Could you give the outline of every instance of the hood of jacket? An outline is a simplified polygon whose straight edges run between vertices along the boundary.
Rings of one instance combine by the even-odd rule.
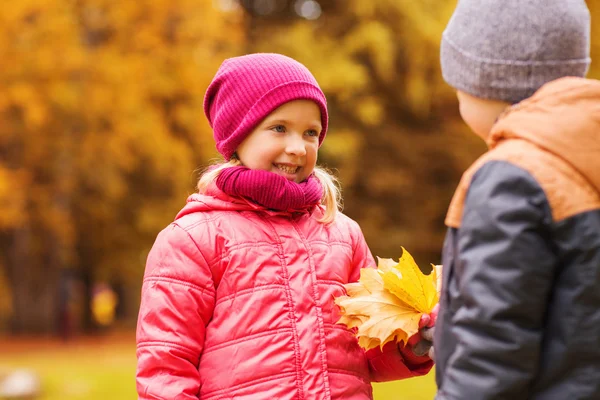
[[[492,129],[487,145],[492,149],[502,141],[516,138],[528,141],[568,162],[600,193],[600,81],[590,79],[567,77],[548,83],[541,88],[530,98],[513,106],[502,115]]]
[[[308,210],[295,210],[279,211],[271,210],[242,197],[236,197],[228,195],[212,184],[208,189],[206,193],[202,194],[196,193],[189,196],[185,205],[182,210],[178,213],[175,219],[175,221],[185,216],[196,212],[217,211],[258,211],[273,216],[277,215],[284,216],[295,216],[312,212],[316,210],[323,212],[322,207],[318,206]]]

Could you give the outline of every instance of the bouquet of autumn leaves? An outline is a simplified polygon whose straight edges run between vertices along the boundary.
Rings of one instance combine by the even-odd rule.
[[[338,323],[345,324],[349,329],[357,328],[356,334],[360,346],[367,350],[378,347],[382,348],[386,343],[391,341],[407,343],[409,338],[419,331],[419,322],[423,314],[430,314],[439,300],[439,291],[441,287],[441,266],[433,266],[432,272],[428,275],[423,274],[410,254],[402,247],[402,254],[398,262],[388,259],[378,258],[378,268],[365,268],[361,270],[359,282],[345,285],[347,296],[337,297],[334,302],[340,307],[342,315]]]

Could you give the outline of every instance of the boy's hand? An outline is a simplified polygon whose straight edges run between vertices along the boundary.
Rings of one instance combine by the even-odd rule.
[[[423,356],[428,354],[431,359],[434,360],[433,336],[438,313],[439,309],[439,305],[436,305],[430,314],[423,314],[419,322],[419,332],[409,338],[408,344],[411,348],[413,353],[418,356]]]

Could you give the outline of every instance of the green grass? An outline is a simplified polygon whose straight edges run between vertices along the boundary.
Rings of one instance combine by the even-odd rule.
[[[39,400],[130,400],[138,398],[135,391],[135,351],[134,338],[130,335],[122,335],[117,337],[103,337],[75,341],[69,344],[53,341],[0,339],[0,371],[18,368],[27,368],[35,371],[41,376],[43,394]],[[400,381],[374,385],[375,400],[432,400],[436,391],[432,372],[428,376]]]
[[[5,339],[0,342],[1,353],[0,362],[0,370],[10,370],[16,368],[26,368],[37,372],[42,380],[42,395],[39,400],[128,400],[137,398],[135,387],[135,347],[133,338],[129,334],[127,338],[98,338],[83,341],[78,340],[70,344],[51,341],[38,341],[33,339],[13,341]]]

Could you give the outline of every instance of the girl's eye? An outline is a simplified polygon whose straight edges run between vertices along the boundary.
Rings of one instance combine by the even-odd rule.
[[[277,125],[272,128],[272,130],[275,130],[273,131],[281,133],[285,132],[285,126],[281,125]]]
[[[319,136],[319,132],[315,131],[317,130],[311,129],[306,132],[307,135],[313,137],[317,137]]]

